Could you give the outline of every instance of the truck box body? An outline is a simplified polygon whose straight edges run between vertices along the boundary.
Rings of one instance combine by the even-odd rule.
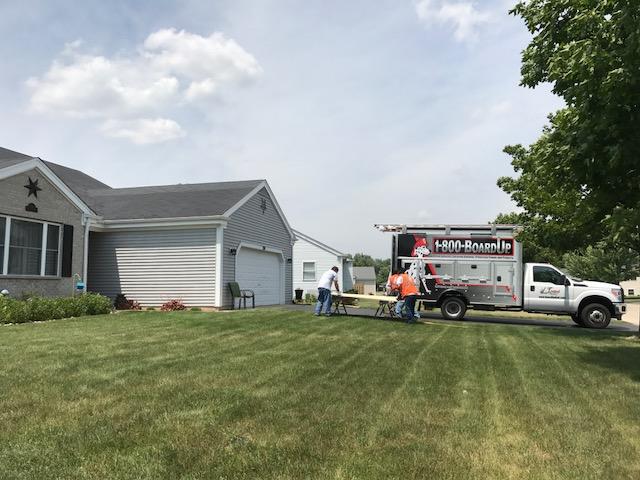
[[[515,238],[515,226],[493,225],[481,226],[446,226],[404,227],[401,232],[393,234],[392,267],[402,270],[409,270],[411,275],[420,283],[421,299],[436,303],[442,294],[454,291],[462,293],[469,303],[475,305],[488,305],[496,307],[523,307],[522,290],[523,273],[521,244]]]

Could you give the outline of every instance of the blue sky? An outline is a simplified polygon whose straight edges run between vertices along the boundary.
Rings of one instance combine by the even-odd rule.
[[[534,90],[519,87],[520,53],[530,38],[520,19],[506,14],[513,2],[456,0],[325,0],[57,1],[26,1],[0,3],[0,58],[4,59],[0,82],[0,145],[82,170],[115,187],[267,178],[293,227],[346,252],[388,256],[390,239],[372,228],[373,223],[484,223],[514,206],[495,184],[497,177],[511,173],[508,157],[501,152],[505,144],[532,142],[539,134],[548,114],[562,105],[545,87]]]

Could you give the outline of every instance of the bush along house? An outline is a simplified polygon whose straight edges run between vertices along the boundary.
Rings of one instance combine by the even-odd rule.
[[[256,305],[284,304],[292,300],[292,250],[294,235],[267,182],[263,180],[126,188],[113,188],[82,172],[0,147],[0,290],[8,290],[13,297],[31,294],[47,296],[68,296],[77,291],[93,291],[114,298],[120,292],[144,306],[156,306],[172,299],[180,299],[188,306],[225,308],[233,305],[228,282],[238,282],[241,288],[255,290]]]

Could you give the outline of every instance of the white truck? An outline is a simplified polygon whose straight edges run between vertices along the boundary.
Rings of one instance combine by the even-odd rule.
[[[444,319],[463,319],[467,309],[522,311],[570,316],[579,325],[591,328],[606,328],[613,317],[620,320],[626,310],[622,288],[618,285],[572,278],[550,264],[522,262],[522,246],[517,237],[520,227],[513,225],[422,225],[376,224],[378,230],[392,233],[392,269],[408,271],[420,288],[420,301],[431,307],[440,307]]]

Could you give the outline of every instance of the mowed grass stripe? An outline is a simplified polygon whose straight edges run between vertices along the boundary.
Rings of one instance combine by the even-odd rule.
[[[640,405],[632,399],[638,392],[640,345],[605,332],[439,322],[409,327],[401,323],[362,318],[322,317],[277,309],[259,309],[254,311],[223,313],[141,313],[0,328],[0,352],[9,361],[0,376],[0,478],[548,478],[638,478],[637,435]],[[606,401],[607,411],[597,408]]]
[[[599,375],[595,376],[591,374],[595,366],[573,361],[562,347],[572,344],[564,337],[556,344],[543,343],[530,332],[524,332],[526,337],[536,349],[539,356],[549,359],[550,364],[548,381],[557,387],[551,390],[555,397],[552,414],[562,423],[570,419],[576,424],[582,423],[584,416],[591,420],[588,430],[579,435],[563,436],[559,445],[551,445],[555,452],[566,460],[560,473],[565,477],[582,478],[589,474],[596,474],[596,471],[581,472],[581,465],[575,463],[575,459],[583,455],[597,456],[606,453],[598,471],[603,470],[609,478],[622,478],[628,476],[640,478],[640,471],[637,465],[627,465],[626,459],[630,457],[636,458],[640,457],[640,431],[638,423],[628,416],[629,409],[611,409],[610,405],[628,403],[620,397],[620,391],[625,390],[622,385],[618,388],[618,378],[609,372],[602,372],[609,377],[608,385],[602,385]],[[597,346],[600,338],[595,337],[583,344],[583,350]],[[595,443],[592,438],[598,439]]]

